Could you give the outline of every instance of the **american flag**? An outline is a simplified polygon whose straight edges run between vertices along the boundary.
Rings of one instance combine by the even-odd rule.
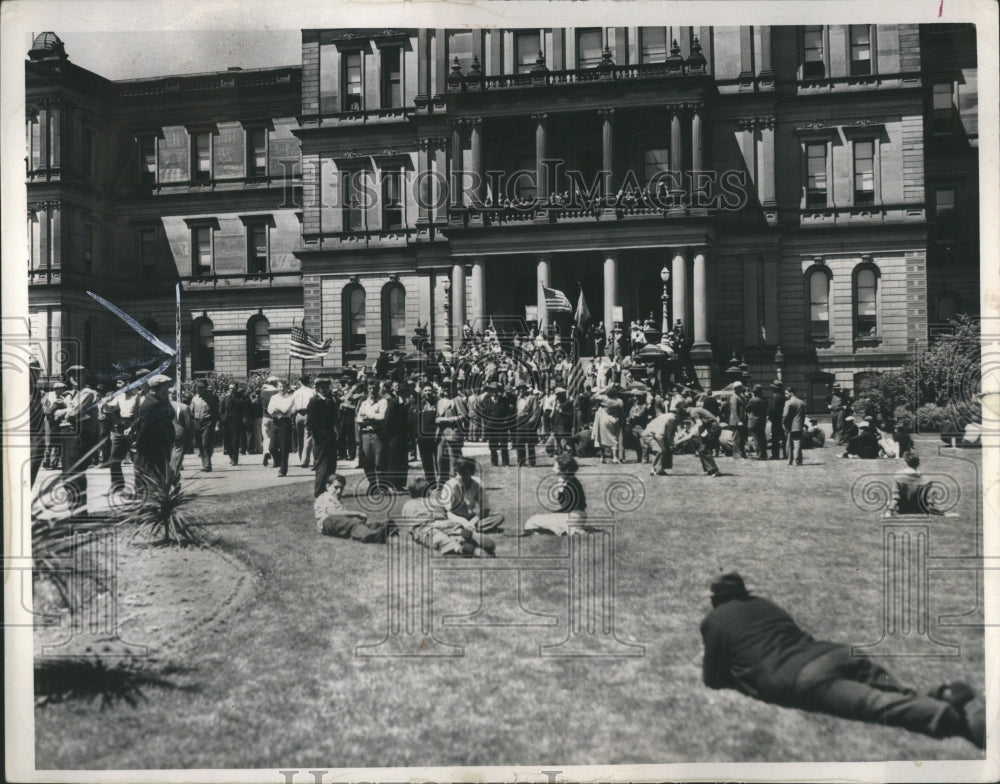
[[[327,351],[332,344],[332,339],[328,339],[322,343],[309,335],[302,326],[295,325],[291,330],[290,357],[302,359],[316,359],[324,357]]]
[[[558,290],[542,286],[545,299],[547,311],[550,313],[573,313],[572,305],[564,293]]]
[[[568,397],[573,398],[583,391],[586,377],[582,360],[578,358],[574,363],[567,376],[566,382]]]

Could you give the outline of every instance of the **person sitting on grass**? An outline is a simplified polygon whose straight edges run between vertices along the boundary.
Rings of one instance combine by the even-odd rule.
[[[347,481],[341,474],[332,474],[327,481],[325,491],[315,499],[314,508],[317,532],[324,535],[351,539],[366,543],[385,543],[389,530],[389,524],[385,522],[369,522],[365,513],[347,509],[342,502],[342,494]]]
[[[858,423],[858,434],[847,441],[846,449],[841,458],[876,459],[879,457],[881,449],[878,436],[870,423],[866,420]]]
[[[905,453],[903,457],[906,466],[895,476],[892,497],[887,511],[889,515],[907,515],[907,514],[952,516],[954,513],[945,513],[935,505],[933,497],[933,484],[924,480],[919,473],[920,459],[917,453],[911,450]]]
[[[807,449],[820,448],[824,446],[826,437],[825,432],[819,427],[818,422],[815,418],[808,418],[802,436],[802,445],[803,449]]]
[[[905,425],[897,425],[893,431],[892,438],[896,445],[896,455],[898,458],[905,459],[906,454],[914,449],[914,444],[913,439]]]
[[[500,514],[491,515],[482,483],[475,475],[478,466],[472,459],[462,457],[455,462],[456,474],[444,484],[440,496],[448,519],[479,532],[487,532],[499,529],[505,518]]]
[[[571,455],[560,455],[553,466],[559,477],[559,481],[555,488],[555,496],[558,506],[555,512],[532,515],[524,524],[524,534],[528,535],[536,532],[553,534],[563,536],[568,534],[569,523],[581,523],[586,521],[587,502],[582,485],[576,475],[579,465]]]
[[[924,697],[896,680],[888,671],[867,656],[853,654],[851,646],[814,639],[800,628],[788,613],[773,603],[749,593],[741,576],[735,572],[723,575],[711,584],[712,608],[700,625],[704,644],[703,681],[711,689],[732,689],[767,703],[887,726],[895,726],[937,738],[960,736],[985,749],[985,706],[970,704],[975,695],[971,687],[962,681],[947,682]]]
[[[468,557],[494,556],[495,544],[493,540],[449,518],[443,508],[429,494],[429,483],[425,477],[419,476],[411,480],[407,488],[410,498],[404,503],[400,512],[399,525],[409,527],[410,534],[415,541],[428,548],[444,555],[462,555]]]

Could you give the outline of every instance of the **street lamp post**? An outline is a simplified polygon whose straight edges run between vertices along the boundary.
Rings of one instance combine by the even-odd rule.
[[[666,347],[668,344],[667,338],[670,327],[669,314],[669,303],[668,284],[670,277],[670,271],[665,265],[660,272],[660,277],[663,285],[663,289],[661,297],[662,309],[662,320],[660,345]]]

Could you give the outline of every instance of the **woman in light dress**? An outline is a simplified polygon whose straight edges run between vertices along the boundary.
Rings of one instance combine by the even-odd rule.
[[[606,463],[606,449],[610,449],[613,463],[621,463],[619,458],[621,439],[622,421],[624,410],[624,403],[617,384],[612,383],[603,389],[595,392],[593,400],[599,406],[595,414],[592,429],[592,437],[595,448],[599,450],[602,463]]]

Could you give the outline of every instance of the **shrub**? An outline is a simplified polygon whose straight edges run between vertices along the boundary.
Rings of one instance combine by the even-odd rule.
[[[916,417],[910,408],[901,404],[893,411],[893,416],[896,426],[902,427],[908,432],[914,432],[915,428]]]
[[[933,403],[928,403],[919,407],[916,413],[917,424],[920,430],[925,431],[938,432],[950,426],[952,422],[952,418],[946,409]]]

